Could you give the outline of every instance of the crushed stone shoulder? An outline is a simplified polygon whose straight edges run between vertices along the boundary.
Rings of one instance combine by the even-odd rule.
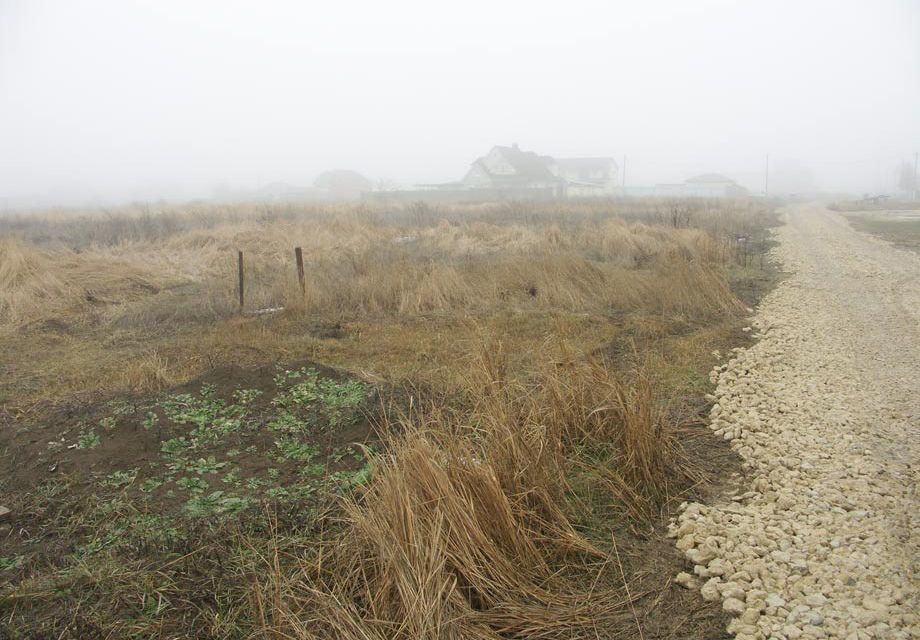
[[[718,601],[733,618],[727,630],[743,640],[813,638],[900,639],[920,638],[918,568],[920,501],[918,497],[920,416],[920,258],[852,230],[840,216],[811,205],[786,210],[774,255],[790,275],[761,303],[752,322],[758,341],[713,371],[716,401],[711,412],[711,427],[741,455],[751,484],[716,505],[688,504],[670,530],[690,562],[705,600]]]

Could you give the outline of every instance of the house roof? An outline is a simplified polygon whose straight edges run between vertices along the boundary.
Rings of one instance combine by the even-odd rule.
[[[554,161],[550,156],[541,156],[534,152],[521,151],[517,146],[502,146],[496,145],[495,149],[499,150],[503,156],[514,169],[516,177],[541,180],[552,180],[556,178],[549,169],[549,165]],[[476,161],[488,172],[481,158]]]
[[[704,173],[685,180],[685,183],[697,184],[708,183],[730,183],[734,184],[735,181],[721,174],[715,173]]]

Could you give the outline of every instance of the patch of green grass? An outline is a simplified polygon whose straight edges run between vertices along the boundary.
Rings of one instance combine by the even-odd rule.
[[[26,555],[17,555],[13,556],[0,556],[0,572],[12,570],[18,568],[23,565],[26,559]]]
[[[877,236],[897,246],[911,249],[920,252],[920,216],[914,217],[897,217],[893,215],[881,213],[869,213],[864,215],[850,214],[846,216],[854,229]]]

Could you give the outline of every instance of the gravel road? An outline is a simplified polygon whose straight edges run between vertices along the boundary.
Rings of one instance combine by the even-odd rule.
[[[720,602],[733,618],[727,629],[739,639],[844,638],[848,640],[920,638],[920,583],[918,579],[920,504],[920,257],[853,230],[842,217],[815,205],[785,208],[775,255],[790,276],[764,299],[751,322],[757,341],[750,349],[739,350],[712,374],[717,386],[710,424],[741,455],[747,475],[737,493],[714,505],[688,504],[670,532],[693,565],[695,575],[681,573],[675,581],[690,588],[698,586],[704,599]]]

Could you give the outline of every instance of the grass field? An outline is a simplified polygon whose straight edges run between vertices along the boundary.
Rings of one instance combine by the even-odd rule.
[[[0,446],[3,452],[0,503],[12,510],[0,523],[0,633],[11,637],[440,638],[725,637],[720,612],[669,581],[683,562],[663,533],[668,516],[680,501],[712,492],[737,468],[732,452],[705,428],[710,368],[746,342],[745,315],[777,277],[765,256],[774,214],[754,201],[693,202],[638,200],[590,203],[372,206],[212,205],[96,211],[55,211],[0,218]],[[237,250],[245,255],[246,302],[237,308]],[[300,246],[307,265],[304,289],[298,283],[292,250]]]
[[[897,246],[915,251],[920,251],[920,215],[905,214],[895,211],[875,211],[871,212],[852,212],[844,214],[854,229],[877,236]]]

